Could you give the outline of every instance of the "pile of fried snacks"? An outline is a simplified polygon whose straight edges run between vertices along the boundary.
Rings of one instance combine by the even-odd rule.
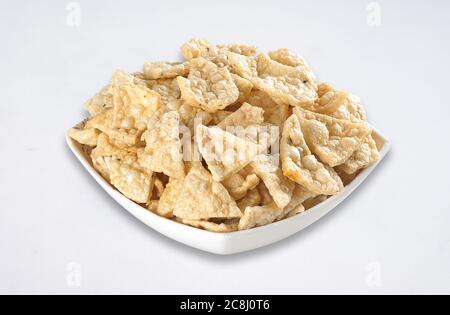
[[[121,70],[115,72],[110,83],[84,105],[90,115],[83,123],[69,131],[70,137],[80,144],[91,159],[93,166],[106,180],[126,197],[159,215],[180,223],[209,231],[225,233],[259,227],[300,214],[338,193],[364,169],[381,158],[360,99],[346,91],[337,89],[327,83],[317,83],[315,76],[303,58],[287,48],[260,54],[254,46],[241,44],[215,45],[201,39],[193,39],[181,47],[184,62],[145,62],[142,72],[131,74]]]

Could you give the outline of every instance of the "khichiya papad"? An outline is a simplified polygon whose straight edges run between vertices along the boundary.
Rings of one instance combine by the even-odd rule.
[[[380,153],[361,100],[350,92],[337,89],[327,82],[318,82],[314,73],[303,57],[287,49],[259,52],[255,46],[243,44],[213,44],[203,39],[193,39],[181,46],[182,60],[173,62],[161,61],[145,61],[141,72],[131,73],[121,70],[114,72],[111,81],[84,104],[89,116],[85,121],[69,131],[69,136],[82,146],[98,173],[127,198],[158,215],[182,224],[216,233],[226,233],[255,228],[299,215],[342,191],[360,172],[380,159]]]

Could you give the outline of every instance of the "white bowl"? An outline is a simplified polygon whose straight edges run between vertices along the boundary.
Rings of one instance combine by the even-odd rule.
[[[288,219],[265,226],[249,230],[229,233],[214,233],[187,226],[159,216],[128,199],[109,184],[92,166],[89,159],[83,151],[80,145],[68,136],[66,140],[71,150],[90,174],[110,196],[131,214],[148,226],[166,236],[184,244],[198,249],[216,254],[227,255],[248,251],[269,245],[284,239],[302,230],[322,218],[347,198],[356,188],[360,186],[386,155],[389,151],[391,146],[389,141],[379,132],[375,130],[374,136],[381,154],[381,160],[361,172],[343,191],[311,209],[303,213]]]

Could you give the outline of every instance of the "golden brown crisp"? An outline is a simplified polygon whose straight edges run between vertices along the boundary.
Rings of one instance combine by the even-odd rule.
[[[337,119],[324,115],[312,112],[299,108],[295,108],[294,112],[299,119],[304,136],[307,143],[311,150],[324,162],[333,167],[344,164],[353,154],[356,150],[360,148],[363,141],[366,137],[370,135],[372,131],[366,123],[354,123],[350,121]]]
[[[343,183],[337,174],[332,168],[324,166],[312,153],[307,145],[300,126],[300,123],[296,115],[292,115],[285,123],[280,145],[281,153],[282,167],[284,175],[293,181],[301,185],[308,190],[317,194],[330,195],[334,195],[343,189]]]
[[[263,124],[264,120],[264,110],[258,107],[253,106],[245,102],[238,110],[228,116],[220,122],[217,126],[222,129],[226,130],[227,127],[234,126],[239,126],[245,128],[254,125],[259,125]]]
[[[264,155],[259,155],[251,164],[255,172],[263,181],[269,192],[276,204],[278,208],[283,209],[290,203],[295,186],[295,183],[291,181],[283,175],[283,173],[280,167],[281,166],[279,161],[280,159],[279,155],[272,156]]]
[[[191,61],[191,69],[188,78],[180,77],[177,78],[181,93],[181,97],[188,105],[201,108],[210,113],[214,113],[225,108],[238,100],[239,96],[239,91],[228,69],[218,67],[213,63],[203,58],[198,58]]]
[[[212,218],[219,219],[227,219],[240,218],[242,214],[235,201],[229,194],[223,185],[213,179],[210,173],[201,166],[196,166],[191,169],[184,181],[183,186],[178,201],[175,206],[174,215],[181,219],[192,220],[207,220]]]
[[[149,171],[163,173],[170,177],[181,178],[185,176],[181,142],[179,136],[179,126],[180,120],[178,112],[173,111],[163,115],[160,120],[150,127],[150,129],[145,132],[142,137],[146,144],[145,149],[139,152],[139,161],[140,165]]]
[[[300,69],[281,64],[273,60],[266,54],[262,54],[257,58],[258,66],[258,77],[252,79],[252,82],[256,88],[266,93],[278,104],[287,104],[293,106],[311,106],[317,98],[316,85],[313,78],[306,72]]]

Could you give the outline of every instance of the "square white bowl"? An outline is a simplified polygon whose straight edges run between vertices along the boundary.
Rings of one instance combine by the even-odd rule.
[[[381,133],[375,130],[374,138],[380,151],[381,157],[380,161],[363,170],[355,179],[338,194],[303,213],[288,219],[265,226],[249,230],[229,233],[214,233],[187,226],[159,216],[128,199],[108,183],[93,167],[90,161],[78,143],[67,136],[67,143],[74,154],[89,173],[108,194],[126,210],[142,222],[151,228],[172,239],[189,246],[208,252],[221,255],[230,255],[260,248],[274,243],[289,237],[304,229],[320,219],[327,214],[347,198],[356,188],[360,186],[384,158],[390,150],[391,144]]]

